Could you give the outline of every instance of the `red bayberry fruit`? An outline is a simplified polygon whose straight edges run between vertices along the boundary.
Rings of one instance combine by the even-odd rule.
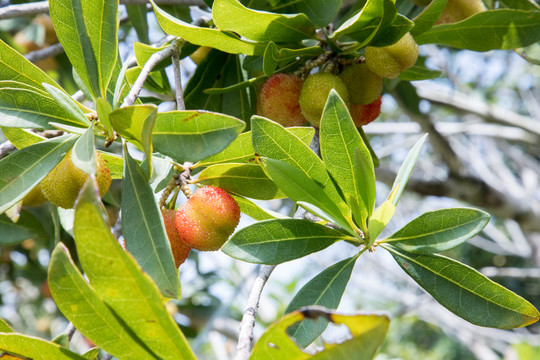
[[[376,100],[371,103],[366,105],[356,104],[352,104],[349,108],[351,116],[356,126],[360,126],[367,125],[378,117],[380,113],[382,101],[381,100],[381,95]]]

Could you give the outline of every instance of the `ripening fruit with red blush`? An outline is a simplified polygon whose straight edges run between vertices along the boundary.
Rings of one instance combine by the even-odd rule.
[[[191,249],[187,244],[182,241],[176,229],[175,220],[176,211],[172,209],[163,209],[162,212],[163,219],[167,235],[171,248],[176,267],[178,268],[187,258]]]
[[[357,127],[369,124],[376,119],[379,115],[381,111],[382,98],[380,95],[376,100],[371,103],[366,105],[356,104],[351,104],[349,108],[350,113],[352,118],[354,122]]]
[[[376,100],[381,95],[383,87],[383,81],[381,77],[369,70],[369,69],[365,63],[357,63],[345,68],[340,75],[340,77],[346,85],[349,95],[350,102],[356,104],[369,104]]]
[[[377,47],[367,46],[365,54],[365,61],[369,69],[376,74],[385,78],[395,78],[403,71],[410,68],[416,63],[419,53],[418,46],[413,37],[410,33],[406,33],[402,38],[392,45],[384,47]]]
[[[300,108],[299,101],[303,80],[298,77],[291,74],[285,74],[281,73],[273,75],[266,80],[261,87],[258,98],[257,111],[258,114],[277,122],[286,127],[303,125],[307,120],[302,113]]]
[[[240,219],[240,208],[236,201],[224,190],[220,188],[211,186],[206,186],[198,189],[190,199],[179,208],[177,209],[175,219],[176,228],[182,241],[190,247],[200,251],[214,251],[219,250],[232,233],[238,224]]]

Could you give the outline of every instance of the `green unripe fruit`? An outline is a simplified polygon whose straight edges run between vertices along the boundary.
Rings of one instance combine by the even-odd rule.
[[[45,197],[54,204],[60,207],[67,209],[73,208],[75,202],[82,187],[88,178],[88,174],[75,166],[71,160],[71,151],[41,182],[42,191]],[[111,182],[110,171],[106,165],[106,161],[101,157],[99,153],[96,153],[97,167],[96,180],[100,195],[103,196],[109,189]]]
[[[257,113],[260,115],[275,121],[286,127],[303,125],[306,121],[301,111],[299,103],[299,99],[303,81],[298,77],[291,74],[275,74],[268,78],[261,87],[258,98],[257,107]]]
[[[327,99],[331,90],[334,89],[346,104],[349,105],[349,95],[345,83],[337,76],[330,73],[317,73],[307,77],[302,87],[299,101],[302,113],[307,120],[315,127],[319,127],[321,118]]]
[[[410,33],[406,33],[398,42],[389,46],[377,48],[368,46],[365,53],[365,60],[368,67],[371,71],[380,76],[386,78],[395,78],[403,71],[411,67],[416,63],[418,56],[418,46]]]
[[[28,193],[27,194],[23,199],[22,205],[31,207],[43,205],[47,200],[43,194],[40,183],[38,184]]]
[[[198,65],[205,59],[208,54],[212,49],[211,47],[203,46],[201,46],[189,56],[193,62],[197,65]]]
[[[370,71],[366,64],[362,63],[363,64],[354,64],[345,68],[340,75],[340,77],[346,85],[351,103],[364,105],[369,104],[376,100],[381,94],[383,86],[382,78],[376,74]]]
[[[458,22],[465,19],[479,12],[485,11],[486,7],[481,0],[449,0],[443,12],[435,25]]]
[[[233,198],[224,190],[220,188],[211,186],[206,186],[197,190],[191,198],[176,210],[175,221],[177,231],[182,241],[190,247],[200,251],[214,251],[219,250],[234,230],[238,224],[240,219],[240,210],[239,206]]]
[[[163,219],[167,235],[171,248],[176,267],[178,268],[187,258],[191,249],[189,246],[182,241],[176,229],[175,220],[176,211],[172,209],[166,209],[162,211]]]

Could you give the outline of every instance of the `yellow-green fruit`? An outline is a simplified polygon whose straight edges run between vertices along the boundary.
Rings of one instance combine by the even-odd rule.
[[[370,71],[366,64],[362,63],[363,64],[354,64],[345,68],[340,75],[340,77],[346,85],[349,95],[350,102],[354,104],[359,104],[364,105],[369,104],[376,100],[381,94],[383,86],[382,78],[376,74]]]
[[[449,0],[443,12],[437,22],[437,25],[457,22],[465,19],[475,14],[486,10],[485,6],[481,0]]]
[[[71,151],[41,182],[42,191],[45,197],[54,204],[60,207],[68,209],[73,207],[78,195],[88,176],[85,172],[75,166],[71,160]],[[111,182],[110,171],[106,165],[106,161],[97,152],[97,168],[96,179],[100,195],[103,196],[109,189]]]
[[[367,46],[365,54],[365,60],[368,67],[371,71],[380,76],[386,78],[395,78],[403,71],[411,67],[416,63],[418,56],[418,46],[410,33],[408,33],[394,44],[384,47],[373,47]]]
[[[331,90],[334,89],[346,104],[349,105],[349,95],[345,83],[337,76],[330,73],[317,73],[307,77],[302,87],[299,101],[302,113],[307,120],[315,127],[319,127],[321,118],[327,99]]]
[[[23,198],[23,202],[22,205],[31,207],[35,206],[39,206],[45,203],[47,200],[43,194],[42,189],[41,191],[41,186],[39,183]]]
[[[211,50],[213,48],[205,46],[201,46],[195,51],[190,55],[191,60],[197,65],[199,65],[206,57]]]

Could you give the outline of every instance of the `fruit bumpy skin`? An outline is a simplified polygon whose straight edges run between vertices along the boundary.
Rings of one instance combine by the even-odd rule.
[[[348,106],[349,102],[349,95],[345,84],[340,77],[326,72],[324,73],[318,73],[308,76],[302,87],[299,101],[302,113],[309,122],[315,127],[319,127],[322,114],[328,97],[331,90],[335,89],[342,99]]]
[[[23,199],[22,205],[25,206],[32,207],[39,206],[45,203],[47,200],[43,194],[40,183],[39,185],[38,183]]]
[[[166,209],[162,211],[162,214],[166,231],[168,237],[176,267],[178,268],[187,258],[191,249],[189,246],[182,241],[176,229],[175,220],[176,211],[171,209]]]
[[[299,103],[300,94],[303,82],[299,77],[289,74],[274,74],[265,81],[260,90],[257,105],[257,113],[260,115],[275,121],[286,127],[303,125],[306,120],[301,111]]]
[[[436,23],[436,25],[451,23],[457,22],[465,19],[479,12],[487,10],[485,6],[481,0],[449,0],[445,8],[440,17]]]
[[[340,77],[346,85],[349,95],[350,101],[353,104],[363,104],[361,105],[369,104],[376,100],[382,92],[383,84],[382,78],[376,74],[370,71],[365,63],[354,64],[345,68],[340,75]]]
[[[85,172],[75,166],[71,160],[71,151],[41,182],[42,191],[45,197],[54,204],[65,209],[73,208],[76,199],[88,176]],[[98,153],[96,154],[97,168],[96,179],[100,195],[103,196],[109,189],[111,182],[110,172],[104,159]]]
[[[182,241],[192,248],[201,251],[214,251],[219,250],[234,230],[238,224],[240,219],[240,210],[239,206],[233,198],[224,190],[220,188],[211,186],[205,186],[197,190],[191,198],[176,211],[175,220],[176,228]]]
[[[365,54],[365,60],[368,67],[371,71],[380,76],[386,78],[395,78],[403,71],[411,67],[416,63],[418,56],[418,46],[410,33],[406,33],[398,42],[389,46],[379,48],[367,46]]]
[[[352,118],[354,122],[357,127],[369,124],[376,119],[379,115],[381,110],[382,98],[380,95],[376,100],[371,103],[366,105],[358,104],[354,104],[350,105],[349,110]]]

